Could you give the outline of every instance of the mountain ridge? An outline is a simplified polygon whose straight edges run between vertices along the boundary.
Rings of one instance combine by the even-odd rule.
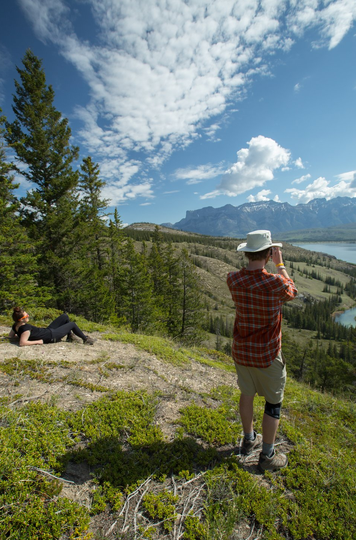
[[[236,207],[230,204],[217,208],[209,206],[196,210],[187,210],[185,218],[174,224],[168,223],[162,223],[161,225],[169,228],[208,235],[234,237],[244,237],[250,230],[269,229],[273,234],[290,231],[294,231],[313,228],[322,228],[356,223],[356,198],[346,197],[338,197],[327,201],[325,198],[315,199],[305,204],[300,204],[293,206],[286,202],[281,203],[270,200],[261,202],[245,203]]]

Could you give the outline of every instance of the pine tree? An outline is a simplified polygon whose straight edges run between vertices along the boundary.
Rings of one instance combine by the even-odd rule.
[[[201,319],[202,313],[202,308],[201,293],[199,288],[198,279],[193,266],[189,258],[188,252],[185,248],[182,252],[180,259],[181,275],[181,303],[180,338],[186,341],[196,343],[200,341],[202,337],[202,323]]]
[[[165,303],[165,294],[167,286],[167,273],[164,258],[165,246],[162,234],[160,231],[158,226],[156,226],[152,237],[152,247],[148,258],[148,262],[153,284],[153,294],[155,298],[156,307],[164,311]]]
[[[76,276],[77,284],[71,294],[72,300],[75,295],[77,308],[89,318],[96,321],[108,320],[114,311],[115,305],[114,299],[111,294],[109,248],[109,230],[104,221],[109,202],[101,197],[101,191],[105,185],[104,181],[99,178],[100,174],[99,166],[92,161],[91,156],[83,159],[80,171],[80,177],[78,187],[80,201],[78,207],[78,224],[74,235],[75,241],[72,251],[73,256],[72,263],[72,275]]]
[[[13,171],[15,166],[6,160],[5,144],[2,136],[4,132],[1,128],[0,137],[0,311],[7,310],[16,304],[25,305],[41,304],[44,300],[44,292],[38,289],[36,280],[37,264],[34,254],[34,247],[27,235],[25,228],[21,226],[18,213],[20,204],[14,194],[14,190],[19,186],[14,183]],[[5,117],[0,117],[1,126],[5,121]]]
[[[122,285],[125,262],[125,254],[126,238],[123,232],[122,223],[116,208],[114,214],[114,219],[109,222],[109,264],[110,268],[109,273],[110,287],[111,293],[114,303],[114,313],[111,318],[112,322],[116,322],[117,318],[117,315],[120,311],[122,288],[121,283]]]
[[[125,249],[125,265],[122,271],[122,279],[120,283],[120,296],[119,317],[124,316],[131,326],[133,331],[144,330],[148,332],[153,331],[156,327],[157,318],[154,299],[152,294],[153,286],[148,268],[146,259],[142,254],[135,251],[133,240],[128,239]]]
[[[105,254],[108,248],[107,240],[108,234],[108,230],[104,223],[105,211],[107,210],[109,201],[101,198],[101,192],[106,183],[99,178],[100,172],[99,165],[94,163],[90,156],[82,161],[78,190],[81,195],[79,206],[80,234],[85,237],[87,251],[97,266],[101,270],[105,261]]]
[[[172,243],[169,243],[166,248],[163,254],[163,264],[165,275],[163,294],[163,302],[161,306],[161,311],[163,314],[165,325],[169,335],[174,336],[178,335],[180,330],[181,291],[181,273],[180,256],[173,247]]]
[[[51,285],[58,300],[66,285],[66,276],[65,265],[70,256],[70,238],[73,228],[73,216],[76,205],[74,193],[78,180],[78,172],[74,172],[72,168],[73,161],[78,158],[78,149],[70,144],[71,131],[68,122],[54,106],[54,92],[52,87],[46,85],[46,79],[41,61],[28,49],[23,60],[24,69],[17,69],[21,82],[15,81],[16,93],[14,100],[13,109],[16,119],[11,123],[7,122],[5,138],[15,151],[18,159],[26,167],[20,172],[29,181],[37,186],[22,199],[22,216],[31,237],[36,241],[39,255],[41,284]]]

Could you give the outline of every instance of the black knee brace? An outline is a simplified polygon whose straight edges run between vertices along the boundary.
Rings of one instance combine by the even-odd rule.
[[[282,403],[274,404],[272,404],[266,401],[265,406],[265,414],[266,414],[276,419],[278,419],[280,418],[281,408]]]

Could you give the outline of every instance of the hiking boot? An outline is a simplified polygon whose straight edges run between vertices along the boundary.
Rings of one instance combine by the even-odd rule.
[[[67,336],[66,342],[72,343],[76,342],[80,342],[81,341],[79,337],[77,336],[72,332],[70,332]]]
[[[255,439],[253,440],[249,440],[244,437],[242,443],[240,451],[242,455],[249,455],[258,448],[262,445],[262,436],[254,431],[255,435]]]
[[[270,471],[272,472],[283,468],[288,465],[288,459],[286,455],[282,453],[276,454],[274,450],[271,458],[261,452],[259,459],[258,468],[260,472]]]
[[[87,345],[94,345],[95,340],[91,338],[88,335],[85,339],[84,341],[83,339],[83,343]]]

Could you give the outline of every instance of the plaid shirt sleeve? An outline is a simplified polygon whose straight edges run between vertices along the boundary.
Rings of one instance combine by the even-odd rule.
[[[279,274],[272,274],[264,270],[249,271],[242,269],[241,271],[229,273],[227,277],[227,282],[236,310],[232,354],[235,362],[242,365],[265,368],[271,365],[281,348],[281,337],[282,307],[283,303],[292,300],[297,296],[298,292],[293,281]]]

